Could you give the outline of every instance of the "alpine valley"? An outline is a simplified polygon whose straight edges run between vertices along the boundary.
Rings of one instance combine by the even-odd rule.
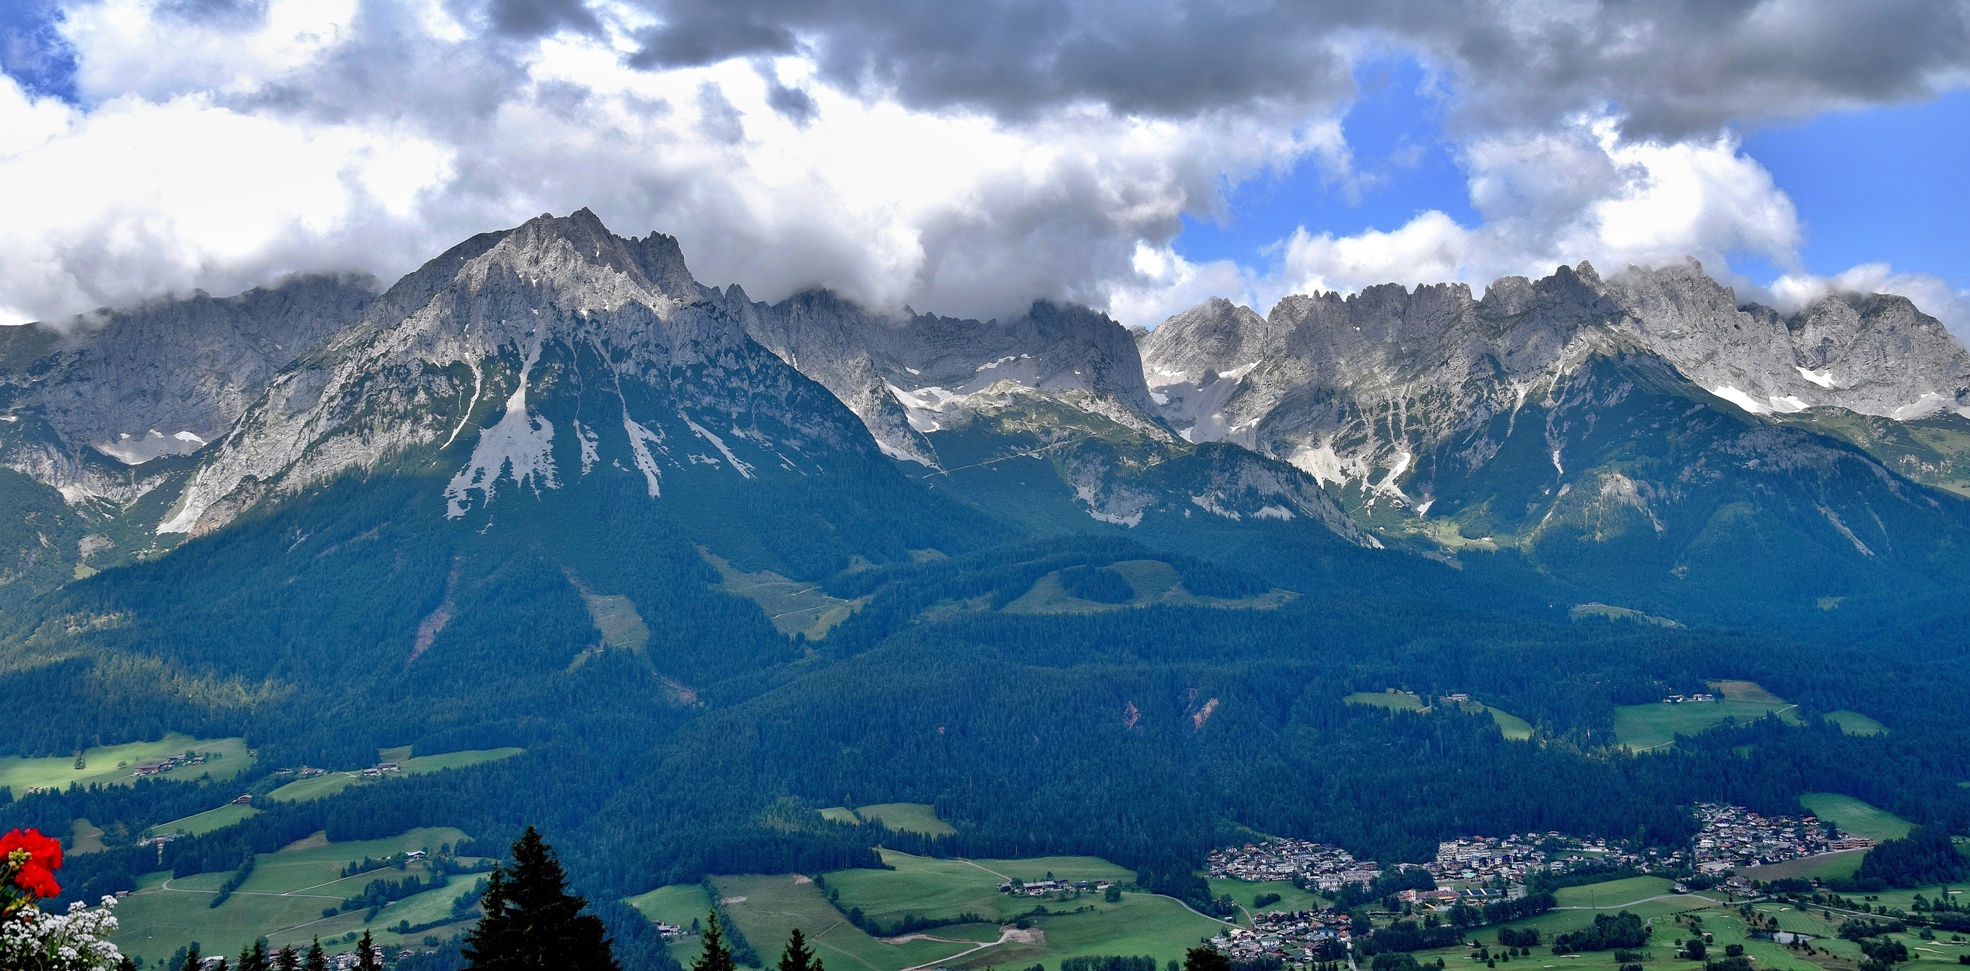
[[[1263,313],[1216,299],[1135,332],[1088,308],[1040,302],[1015,319],[981,321],[872,310],[821,290],[768,304],[696,281],[673,237],[621,238],[586,210],[468,239],[397,282],[308,276],[223,299],[201,294],[0,331],[0,689],[13,729],[0,769],[0,825],[66,835],[68,898],[123,891],[124,950],[158,963],[194,939],[222,954],[264,935],[277,946],[374,928],[406,967],[443,967],[476,914],[472,868],[538,825],[610,928],[625,968],[669,968],[695,946],[688,919],[716,906],[765,953],[801,923],[836,969],[1010,966],[1120,953],[1165,959],[1268,908],[1205,868],[1212,851],[1282,836],[1388,864],[1436,861],[1443,842],[1537,832],[1633,861],[1560,865],[1611,879],[1761,879],[1756,868],[1697,869],[1707,805],[1825,822],[1890,843],[1970,835],[1970,351],[1906,298],[1833,293],[1791,315],[1740,299],[1694,263],[1652,268],[1559,267],[1547,278],[1292,296]],[[1957,879],[1879,850],[1813,877],[1891,890]],[[1034,911],[985,912],[1019,885],[1068,881]],[[944,884],[963,859],[989,881],[979,903]],[[1319,907],[1311,879],[1283,885],[1284,907]],[[1352,925],[1359,943],[1391,926],[1383,912]],[[1079,903],[1083,879],[1129,892]],[[414,875],[359,876],[373,856]]]

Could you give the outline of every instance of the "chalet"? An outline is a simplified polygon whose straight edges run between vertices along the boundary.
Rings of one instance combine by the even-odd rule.
[[[250,806],[254,800],[252,794],[242,794],[232,801],[232,805]]]

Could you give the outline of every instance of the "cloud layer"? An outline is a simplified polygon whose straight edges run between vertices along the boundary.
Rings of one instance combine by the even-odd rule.
[[[1802,225],[1790,202],[1728,132],[1730,125],[1931,94],[1970,81],[1970,2],[1714,2],[1331,0],[1319,3],[987,0],[961,5],[856,0],[77,0],[0,52],[0,177],[0,321],[48,318],[194,287],[226,293],[302,271],[363,269],[388,279],[471,233],[589,205],[618,231],[678,234],[698,276],[767,298],[826,285],[869,303],[1001,316],[1037,297],[1083,300],[1144,324],[1213,292],[1261,300],[1292,290],[1531,273],[1584,258],[1615,264],[1754,253],[1788,273],[1785,294],[1827,285],[1797,272]],[[1227,186],[1310,159],[1342,185],[1352,176],[1341,121],[1354,97],[1354,66],[1393,51],[1423,61],[1445,89],[1447,126],[1468,175],[1474,226],[1431,211],[1401,226],[1341,238],[1306,226],[1248,264],[1190,265],[1171,249],[1183,219],[1221,213]],[[1953,309],[1966,301],[1937,280],[1901,280]],[[65,85],[34,72],[72,62]],[[1852,281],[1895,279],[1887,268]]]

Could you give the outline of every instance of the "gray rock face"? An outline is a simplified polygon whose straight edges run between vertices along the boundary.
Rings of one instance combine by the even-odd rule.
[[[1657,355],[1694,383],[1744,411],[1765,415],[1828,407],[1903,420],[1946,409],[1970,415],[1970,354],[1937,323],[1900,297],[1828,297],[1787,320],[1767,307],[1738,305],[1734,294],[1692,262],[1659,269],[1634,269],[1606,282],[1588,264],[1560,269],[1545,279],[1501,278],[1478,300],[1462,285],[1372,287],[1346,299],[1333,293],[1286,297],[1265,317],[1216,299],[1172,318],[1140,341],[1148,377],[1166,419],[1192,441],[1228,440],[1292,462],[1329,484],[1353,485],[1398,501],[1413,457],[1538,399],[1589,355],[1632,350]]]
[[[33,425],[41,434],[13,436],[0,450],[0,462],[70,492],[123,500],[131,497],[131,484],[156,478],[144,473],[118,474],[118,466],[141,466],[160,457],[191,454],[227,432],[280,371],[318,350],[326,340],[354,322],[376,296],[376,281],[360,277],[308,276],[225,299],[199,294],[185,300],[160,300],[126,310],[76,318],[59,326],[40,324],[0,329],[0,409],[15,426]]]
[[[1038,303],[1016,320],[983,322],[926,315],[878,316],[824,291],[802,293],[773,306],[748,302],[735,287],[726,293],[726,310],[741,319],[752,337],[825,387],[855,411],[884,450],[893,456],[935,465],[935,447],[930,436],[976,409],[975,396],[1026,388],[1151,435],[1168,436],[1158,424],[1133,336],[1113,320],[1084,308]]]

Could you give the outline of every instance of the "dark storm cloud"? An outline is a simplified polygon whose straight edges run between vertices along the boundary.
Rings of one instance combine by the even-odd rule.
[[[769,74],[766,78],[767,84],[767,103],[772,109],[797,125],[806,125],[814,119],[818,112],[818,106],[810,94],[803,89],[784,85]]]
[[[591,34],[600,30],[600,22],[581,0],[492,0],[488,8],[488,14],[495,29],[506,36],[529,39],[545,36],[564,29]]]
[[[1065,103],[1096,101],[1126,112],[1175,117],[1269,101],[1300,102],[1344,96],[1351,91],[1346,43],[1390,44],[1412,50],[1452,75],[1460,109],[1477,125],[1542,125],[1568,113],[1610,105],[1626,113],[1635,131],[1676,136],[1736,120],[1807,114],[1830,106],[1916,98],[1970,78],[1970,3],[1965,0],[1605,0],[1449,3],[1442,0],[1335,0],[1273,3],[1254,0],[979,0],[958,4],[883,0],[648,0],[664,24],[648,32],[632,63],[646,67],[708,63],[728,57],[809,50],[829,81],[929,108],[963,106],[1016,118]]]

